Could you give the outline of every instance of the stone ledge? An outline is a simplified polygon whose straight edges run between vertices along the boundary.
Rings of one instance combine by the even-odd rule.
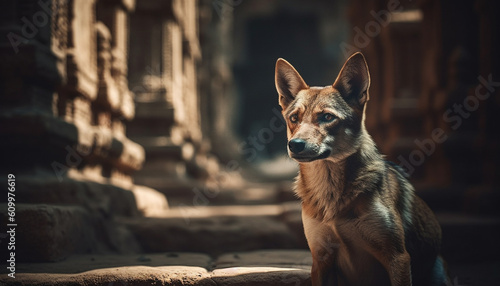
[[[218,182],[224,182],[219,185],[210,186],[196,185],[193,182],[190,186],[186,184],[182,189],[177,187],[182,180],[171,180],[172,184],[169,186],[166,181],[161,185],[159,179],[154,186],[154,188],[165,193],[168,197],[172,208],[178,207],[184,205],[194,205],[203,206],[207,205],[214,206],[236,206],[243,207],[251,205],[256,206],[263,205],[279,204],[283,202],[279,199],[277,190],[267,183],[251,184],[240,183],[238,178],[231,177],[227,179],[223,177],[215,177]],[[296,199],[294,203],[298,204],[300,210],[300,202]],[[145,185],[144,181],[138,179],[137,181]],[[200,196],[205,198],[200,201]]]
[[[16,201],[28,204],[44,204],[80,206],[89,210],[112,216],[137,216],[144,215],[148,216],[164,213],[168,208],[168,202],[164,194],[145,186],[124,183],[119,185],[97,176],[74,174],[70,176],[57,177],[55,173],[48,172],[35,173],[15,173],[16,177]],[[0,198],[0,203],[7,202],[7,196]],[[0,172],[1,177],[6,177],[7,173]]]
[[[102,127],[66,122],[61,118],[42,113],[38,111],[15,110],[0,113],[0,133],[11,139],[0,144],[8,150],[16,150],[16,152],[6,153],[7,158],[12,156],[22,158],[24,154],[31,154],[25,162],[32,163],[33,159],[40,157],[38,151],[42,148],[52,148],[47,150],[53,151],[50,158],[44,158],[50,162],[43,162],[48,166],[55,161],[68,166],[68,157],[75,162],[75,153],[81,157],[86,158],[92,155],[101,163],[106,162],[126,173],[138,170],[142,167],[145,157],[144,149],[138,144],[125,137],[116,137],[112,131]]]
[[[217,269],[213,272],[210,278],[219,286],[228,285],[251,286],[257,285],[260,286],[288,285],[292,286],[311,285],[310,275],[310,271],[308,270],[293,268],[267,267],[234,267],[232,268]]]
[[[229,285],[257,285],[261,286],[270,285],[310,285],[310,262],[303,259],[310,256],[309,251],[287,250],[266,250],[253,252],[226,254],[215,260],[222,263],[210,272],[212,261],[208,255],[193,253],[171,253],[119,256],[120,255],[83,255],[70,257],[67,261],[56,263],[26,264],[18,266],[16,278],[12,279],[3,274],[0,278],[0,283],[7,282],[11,285],[151,285],[216,285],[220,286]],[[297,260],[302,260],[303,264],[296,264]],[[234,260],[236,254],[238,258]],[[257,265],[252,267],[248,265]]]
[[[95,182],[83,179],[64,177],[61,181],[53,174],[40,173],[42,174],[30,175],[16,174],[16,201],[28,204],[44,204],[81,206],[89,210],[111,214],[125,216],[139,216],[139,212],[138,207],[144,208],[143,203],[137,206],[136,195],[133,191],[125,189],[115,185]],[[0,202],[6,202],[7,196],[0,198]]]
[[[94,254],[73,255],[63,261],[50,263],[19,263],[16,268],[16,272],[21,273],[46,273],[69,274],[76,274],[97,269],[139,266],[155,267],[166,266],[181,266],[200,267],[206,269],[211,269],[213,261],[211,257],[205,254],[184,252],[168,252],[166,253],[138,254],[121,255],[119,254],[108,254],[104,255]]]
[[[131,190],[135,197],[136,205],[139,211],[145,216],[152,216],[157,214],[162,213],[168,209],[168,202],[166,197],[161,193],[155,190],[145,186],[136,185]]]
[[[91,212],[80,206],[63,206],[35,204],[16,204],[16,243],[16,262],[37,261],[59,261],[74,253],[105,253],[113,251],[124,253],[136,253],[141,250],[131,233],[122,225],[116,224],[113,220],[104,218],[100,212]],[[7,221],[7,207],[5,203],[0,209],[0,221]],[[5,247],[0,252],[3,257],[7,257]]]
[[[137,255],[85,255],[73,256],[64,262],[54,263],[44,263],[18,264],[15,279],[10,278],[5,274],[0,275],[0,285],[67,285],[82,286],[86,285],[121,286],[148,285],[216,285],[220,286],[233,285],[287,285],[291,286],[310,285],[310,251],[284,250],[261,250],[253,252],[233,253],[225,254],[213,260],[207,255],[195,253],[164,253]],[[500,266],[500,261],[496,260],[491,262],[461,263],[449,263],[450,276],[455,285],[495,285],[500,278],[497,270]]]
[[[226,205],[220,206],[216,205],[212,206],[180,206],[171,208],[161,213],[159,213],[157,217],[166,218],[178,218],[182,219],[207,218],[212,216],[219,217],[225,216],[238,217],[267,216],[277,216],[281,215],[283,211],[283,206],[274,204],[272,205]]]
[[[168,285],[203,286],[207,285],[214,286],[237,285],[260,285],[258,286],[291,285],[297,286],[306,285],[310,285],[310,274],[309,270],[290,268],[268,267],[239,267],[219,269],[212,272],[200,267],[184,266],[165,266],[159,267],[133,266],[129,267],[107,268],[94,270],[76,274],[22,273],[16,274],[15,280],[3,274],[0,279],[0,283],[7,283],[10,285],[31,285],[35,286],[42,285],[54,285],[58,286],[73,285],[77,286],[96,285],[108,286],[111,285],[127,285],[131,286],[154,285]]]
[[[79,285],[83,286],[90,285],[100,285],[104,286],[115,285],[139,285],[137,286],[147,285],[216,285],[210,278],[210,276],[206,269],[200,267],[178,266],[150,267],[140,266],[110,268],[98,269],[76,274],[29,273],[25,274],[23,273],[17,274],[15,279],[2,275],[0,282],[7,282],[11,285],[31,285],[35,286],[42,285],[58,285],[62,286],[69,285]]]
[[[191,217],[187,216],[182,218],[123,218],[123,222],[128,226],[146,252],[185,251],[192,251],[206,253],[214,256],[233,251],[248,251],[260,249],[288,249],[300,247],[294,234],[285,223],[275,216],[227,216]],[[191,211],[187,207],[186,212]]]
[[[269,266],[273,267],[288,268],[310,270],[312,263],[311,253],[307,250],[258,250],[260,251],[232,253],[222,255],[217,258],[214,263],[216,269],[234,267],[258,267]]]

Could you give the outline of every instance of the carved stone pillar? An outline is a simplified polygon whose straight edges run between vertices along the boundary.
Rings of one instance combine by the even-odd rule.
[[[232,66],[234,61],[233,32],[234,25],[233,14],[228,12],[222,17],[219,16],[217,11],[214,7],[214,2],[209,0],[200,1],[200,32],[199,30],[203,59],[198,70],[198,82],[200,93],[200,108],[202,118],[201,123],[204,139],[208,139],[211,143],[211,149],[224,163],[233,160],[241,155],[238,149],[238,141],[234,135],[234,120],[227,120],[232,118],[236,118],[236,112],[237,101],[233,84]]]
[[[129,87],[135,95],[136,117],[128,126],[128,135],[145,147],[147,160],[143,170],[136,175],[136,181],[159,190],[168,195],[193,196],[192,189],[204,182],[207,176],[202,160],[197,160],[200,154],[207,151],[203,146],[200,119],[199,95],[197,85],[197,76],[196,65],[200,58],[200,50],[197,32],[197,2],[193,0],[187,1],[168,1],[157,0],[153,1],[138,1],[135,13],[131,16],[131,36],[129,66]]]
[[[102,51],[109,54],[109,62],[106,68],[109,75],[104,79],[101,79],[100,87],[107,86],[110,92],[103,90],[101,102],[104,106],[108,105],[111,110],[110,126],[115,134],[122,136],[125,134],[125,128],[123,124],[123,119],[129,120],[133,118],[135,109],[134,107],[132,95],[128,88],[128,82],[127,78],[128,66],[128,13],[133,12],[135,5],[135,1],[123,0],[125,1],[102,0],[98,2],[97,11],[97,15],[98,25],[103,31],[105,26],[109,31],[109,39],[103,38],[103,42],[108,42],[108,51]]]
[[[104,251],[132,252],[141,250],[131,235],[112,220],[114,216],[137,216],[140,210],[147,213],[142,194],[153,195],[157,210],[166,208],[165,197],[151,189],[135,186],[131,174],[140,169],[144,160],[144,149],[126,137],[123,121],[133,118],[134,108],[127,82],[127,47],[128,35],[127,24],[128,14],[133,8],[134,1],[54,0],[26,0],[22,1],[5,1],[0,4],[2,15],[0,29],[7,37],[0,38],[0,113],[1,155],[0,175],[6,179],[8,173],[16,176],[16,218],[23,227],[17,235],[20,250],[15,259],[21,261],[57,261],[71,254]],[[4,218],[6,208],[1,208],[0,217]],[[0,202],[6,202],[7,195]]]

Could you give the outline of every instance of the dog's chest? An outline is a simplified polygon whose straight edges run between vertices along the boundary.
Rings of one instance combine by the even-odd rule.
[[[297,177],[295,190],[299,197],[301,198],[304,212],[308,213],[309,216],[321,220],[331,220],[349,199],[349,195],[344,193],[344,189],[343,172],[333,171],[325,165],[321,165],[317,163],[314,168],[308,167],[310,168],[301,167],[301,171]]]
[[[387,273],[384,268],[373,255],[366,251],[365,243],[355,230],[354,221],[349,219],[339,218],[334,219],[328,222],[323,222],[310,217],[303,213],[303,220],[306,237],[310,248],[314,255],[326,264],[332,263],[338,273],[339,285],[373,285],[374,281],[381,284],[376,285],[390,285]]]

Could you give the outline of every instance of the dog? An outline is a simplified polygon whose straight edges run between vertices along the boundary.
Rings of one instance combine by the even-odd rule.
[[[399,166],[384,159],[366,130],[364,122],[366,106],[369,99],[370,74],[365,58],[361,53],[355,53],[347,60],[333,84],[325,87],[311,87],[307,85],[295,68],[284,59],[277,59],[275,74],[275,82],[283,115],[286,120],[289,156],[299,163],[299,173],[295,182],[295,191],[302,202],[302,216],[305,235],[313,258],[311,281],[313,285],[378,285],[407,286],[450,285],[444,262],[440,255],[441,229],[432,211],[414,192],[414,188],[407,180],[404,172]]]

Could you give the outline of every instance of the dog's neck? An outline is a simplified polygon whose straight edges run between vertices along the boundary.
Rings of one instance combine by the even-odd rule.
[[[380,176],[385,164],[382,157],[371,140],[368,136],[360,145],[360,149],[341,161],[335,162],[327,160],[319,160],[307,163],[300,163],[300,171],[296,181],[296,191],[298,195],[302,200],[303,205],[303,209],[308,215],[321,220],[331,220],[361,193],[368,192],[375,189],[382,179]]]

